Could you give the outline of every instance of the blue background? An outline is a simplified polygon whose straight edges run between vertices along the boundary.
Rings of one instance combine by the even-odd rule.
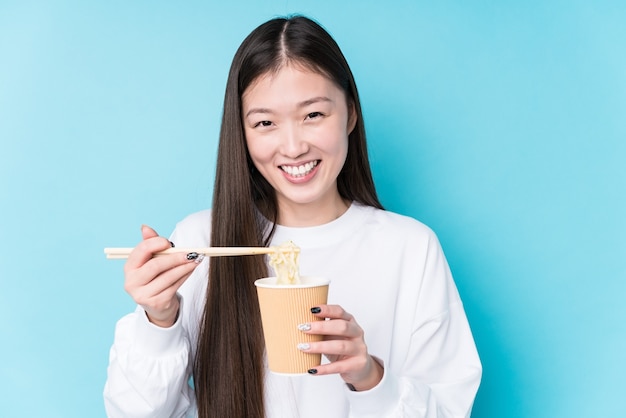
[[[122,261],[105,261],[103,247],[136,245],[143,222],[166,234],[188,213],[209,207],[224,86],[230,61],[239,43],[258,24],[276,15],[301,11],[319,20],[337,39],[353,68],[362,97],[375,179],[385,207],[420,219],[439,233],[467,310],[484,367],[483,381],[475,405],[473,417],[625,417],[626,305],[626,4],[622,1],[353,1],[239,1],[235,2],[113,1],[0,1],[0,417],[104,417],[101,395],[115,321],[134,307],[123,287]]]

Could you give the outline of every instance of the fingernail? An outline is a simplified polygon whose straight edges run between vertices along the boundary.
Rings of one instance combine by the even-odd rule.
[[[319,307],[314,307],[312,308],[311,309],[311,313],[316,314],[321,312],[321,308]]]
[[[317,374],[317,369],[309,369],[307,372],[310,374],[315,375],[313,374]]]
[[[175,244],[171,241],[169,241],[170,244],[173,249],[175,246]]]
[[[301,331],[310,331],[311,329],[311,325],[308,323],[298,324],[298,329]]]
[[[310,348],[310,344],[306,343],[299,343],[297,346],[298,349],[301,350],[309,350]]]
[[[203,254],[199,254],[196,252],[191,252],[186,255],[187,260],[192,261],[192,260],[197,264],[198,264],[204,259],[204,255]]]

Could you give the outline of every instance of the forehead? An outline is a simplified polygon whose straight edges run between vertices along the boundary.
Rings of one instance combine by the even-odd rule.
[[[244,108],[251,106],[261,105],[268,106],[272,104],[276,106],[297,103],[312,97],[323,96],[335,101],[345,97],[343,91],[331,80],[325,75],[310,68],[299,65],[288,64],[283,66],[276,71],[270,71],[260,76],[252,82],[244,92],[242,98]]]

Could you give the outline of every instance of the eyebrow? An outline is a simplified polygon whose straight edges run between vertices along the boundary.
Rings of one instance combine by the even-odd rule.
[[[324,102],[332,102],[332,100],[325,96],[318,96],[303,101],[297,104],[297,108],[303,108],[315,103]],[[275,113],[271,109],[265,108],[252,108],[246,113],[245,117],[248,117],[253,114],[270,114]]]

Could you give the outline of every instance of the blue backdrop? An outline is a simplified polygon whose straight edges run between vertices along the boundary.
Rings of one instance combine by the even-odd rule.
[[[140,224],[150,224],[166,236],[184,215],[209,206],[224,86],[230,61],[239,43],[255,26],[276,15],[301,11],[319,20],[337,38],[353,68],[362,96],[375,180],[386,208],[416,217],[433,228],[442,241],[466,307],[484,367],[483,381],[475,405],[473,417],[626,417],[624,398],[626,366],[626,219],[626,4],[622,1],[357,1],[351,2],[278,0],[225,2],[123,1],[0,1],[0,339],[0,417],[104,417],[101,395],[115,321],[134,307],[123,289],[122,261],[105,261],[103,247],[134,245],[140,237]]]

